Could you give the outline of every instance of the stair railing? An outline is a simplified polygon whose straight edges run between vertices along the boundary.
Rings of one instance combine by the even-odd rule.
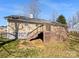
[[[36,34],[43,31],[43,29],[39,31],[38,30],[45,25],[41,25],[39,26],[27,34],[28,37],[31,35],[35,36]]]

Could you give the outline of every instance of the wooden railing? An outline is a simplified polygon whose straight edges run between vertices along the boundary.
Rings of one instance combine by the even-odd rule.
[[[35,36],[39,33],[43,31],[43,26],[45,25],[41,25],[39,26],[27,34],[28,38],[30,37],[31,38]],[[42,30],[39,30],[40,29]]]

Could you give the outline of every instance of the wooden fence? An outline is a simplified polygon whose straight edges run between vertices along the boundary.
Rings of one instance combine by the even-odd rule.
[[[0,38],[7,38],[7,33],[3,32],[4,33],[0,33]]]

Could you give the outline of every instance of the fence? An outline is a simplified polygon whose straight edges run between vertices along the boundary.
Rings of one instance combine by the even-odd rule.
[[[7,33],[5,32],[1,33],[0,34],[0,38],[7,38]]]

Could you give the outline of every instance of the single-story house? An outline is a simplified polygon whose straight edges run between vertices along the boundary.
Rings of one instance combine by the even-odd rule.
[[[38,33],[43,32],[44,34],[43,38],[45,39],[45,40],[50,38],[50,39],[54,38],[53,39],[61,40],[59,39],[66,39],[67,37],[67,26],[64,25],[56,22],[52,22],[47,20],[41,19],[32,18],[23,16],[11,15],[13,16],[8,16],[4,18],[7,19],[7,32],[11,34],[7,34],[7,38],[12,39],[14,39],[16,37],[14,36],[17,31],[18,33],[18,39],[29,39],[35,37]],[[11,35],[12,34],[14,35]]]

